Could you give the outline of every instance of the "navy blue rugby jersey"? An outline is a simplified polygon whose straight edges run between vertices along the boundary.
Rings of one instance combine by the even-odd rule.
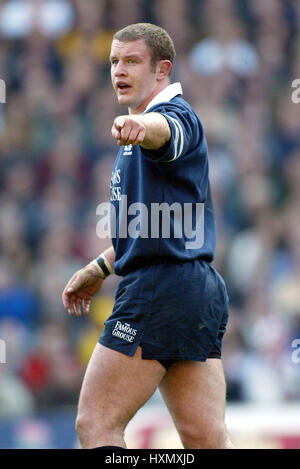
[[[147,264],[162,262],[181,262],[199,258],[210,262],[214,259],[216,236],[215,217],[209,182],[208,150],[201,122],[191,107],[182,97],[181,83],[174,83],[166,88],[151,101],[145,112],[158,112],[165,116],[171,129],[171,140],[160,150],[147,150],[139,146],[128,145],[120,147],[113,169],[110,190],[110,226],[115,255],[114,270],[116,274],[121,275]]]

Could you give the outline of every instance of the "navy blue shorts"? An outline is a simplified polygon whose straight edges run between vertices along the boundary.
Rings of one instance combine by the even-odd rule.
[[[163,263],[145,266],[127,274],[120,282],[115,293],[115,304],[111,315],[105,322],[105,327],[99,339],[100,344],[129,356],[133,356],[138,346],[142,346],[142,359],[155,359],[161,362],[165,367],[177,360],[189,360],[204,361],[208,358],[221,358],[222,339],[225,332],[228,319],[228,297],[223,279],[209,263],[199,260],[181,263]]]

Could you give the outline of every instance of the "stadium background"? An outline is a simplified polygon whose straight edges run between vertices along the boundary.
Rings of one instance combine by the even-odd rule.
[[[0,364],[0,447],[73,447],[77,445],[74,427],[75,410],[84,369],[104,322],[112,307],[112,294],[119,279],[111,277],[105,283],[102,294],[95,299],[89,317],[72,319],[65,313],[61,300],[62,291],[71,274],[101,252],[108,242],[96,237],[96,206],[107,199],[110,175],[116,151],[110,132],[113,119],[120,111],[110,84],[108,55],[113,32],[130,23],[144,21],[153,22],[165,27],[174,39],[177,53],[172,81],[182,81],[185,97],[196,109],[204,125],[209,148],[211,176],[217,219],[218,237],[216,265],[226,279],[231,301],[230,321],[224,344],[224,364],[228,387],[227,423],[235,442],[242,447],[300,448],[300,422],[295,418],[300,409],[300,359],[291,343],[300,337],[300,230],[299,216],[300,196],[300,105],[292,102],[292,81],[300,76],[300,3],[296,0],[24,0],[14,1],[0,0],[0,78],[6,82],[6,102],[0,107],[0,337],[6,343],[6,364]],[[134,447],[173,448],[180,444],[157,393],[129,426],[127,434],[128,444]]]

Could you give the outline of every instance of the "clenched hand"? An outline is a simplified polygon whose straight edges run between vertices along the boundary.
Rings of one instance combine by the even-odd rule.
[[[146,131],[146,127],[138,116],[118,116],[114,121],[111,131],[114,138],[116,139],[119,146],[132,144],[133,145],[138,145],[142,143],[145,137]]]

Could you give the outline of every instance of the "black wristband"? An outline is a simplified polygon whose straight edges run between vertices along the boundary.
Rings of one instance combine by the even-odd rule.
[[[95,259],[99,266],[103,272],[104,276],[104,278],[108,277],[110,274],[110,272],[105,263],[104,259],[101,256],[96,259]]]

